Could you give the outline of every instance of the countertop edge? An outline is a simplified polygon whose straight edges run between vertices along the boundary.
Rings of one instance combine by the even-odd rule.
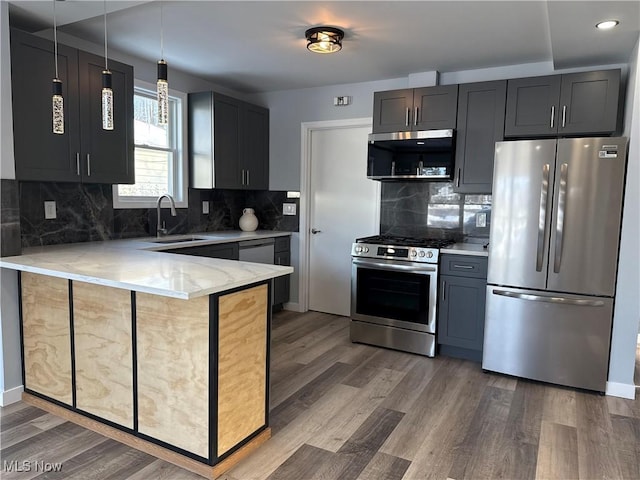
[[[463,243],[457,243],[453,245],[445,248],[440,248],[440,254],[447,254],[462,255],[489,257],[489,252],[488,248],[484,248],[483,244]]]

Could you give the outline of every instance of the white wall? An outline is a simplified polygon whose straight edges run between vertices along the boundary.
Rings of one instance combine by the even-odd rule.
[[[8,3],[4,1],[0,3],[0,143],[0,178],[5,179],[15,179],[15,169],[13,147],[12,112],[11,91],[11,78],[9,30],[9,24]]]
[[[627,84],[627,92],[625,118],[625,136],[630,138],[620,251],[620,257],[617,281],[608,384],[608,393],[617,394],[633,398],[635,394],[634,383],[634,373],[636,345],[640,322],[640,211],[638,207],[640,203],[640,36],[629,62],[629,74]]]

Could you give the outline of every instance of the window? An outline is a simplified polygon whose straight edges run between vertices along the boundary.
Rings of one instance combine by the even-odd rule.
[[[187,208],[187,163],[185,143],[186,139],[186,94],[169,90],[169,125],[157,125],[158,107],[156,97],[155,85],[136,81],[134,92],[134,129],[135,185],[113,185],[114,208],[152,208],[156,206],[157,197],[168,192],[174,199],[177,207]]]

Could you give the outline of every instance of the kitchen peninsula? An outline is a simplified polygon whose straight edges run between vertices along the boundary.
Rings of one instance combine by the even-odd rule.
[[[43,247],[26,249],[21,256],[0,258],[0,268],[19,270],[23,359],[24,401],[109,437],[209,478],[216,478],[269,437],[269,360],[271,279],[292,273],[291,267],[173,254],[154,250],[177,245],[148,239],[137,239]],[[221,242],[230,240],[203,235],[180,243],[184,244]]]

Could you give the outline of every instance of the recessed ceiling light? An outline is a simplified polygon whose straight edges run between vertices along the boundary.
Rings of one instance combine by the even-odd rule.
[[[596,24],[596,28],[600,29],[605,30],[613,28],[619,24],[619,20],[606,20],[608,21],[603,21]]]

